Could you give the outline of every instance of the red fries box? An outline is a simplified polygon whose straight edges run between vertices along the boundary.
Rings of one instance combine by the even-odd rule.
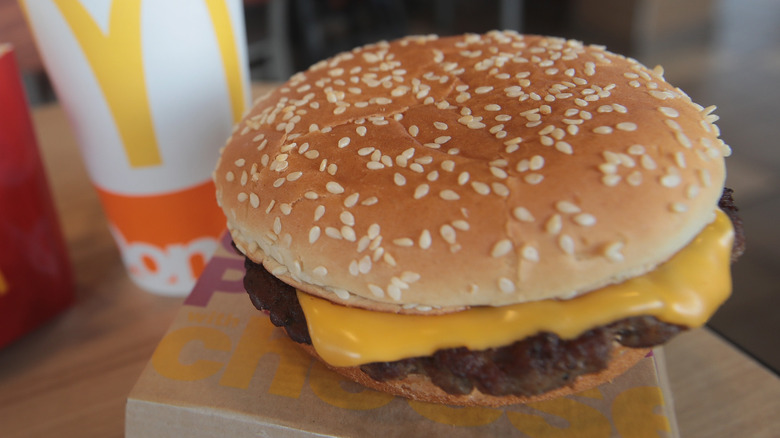
[[[677,437],[678,433],[664,374],[660,349],[611,383],[578,394],[540,402],[496,408],[454,407],[411,401],[363,388],[326,369],[300,349],[262,313],[254,309],[243,288],[243,258],[235,253],[227,235],[161,341],[128,398],[126,409],[126,437],[292,437],[315,436],[363,437],[372,436],[395,437],[427,436],[468,437],[482,436],[555,437]]]
[[[17,63],[11,45],[0,43],[0,348],[40,326],[70,306],[75,299],[75,287],[67,251],[36,139]]]

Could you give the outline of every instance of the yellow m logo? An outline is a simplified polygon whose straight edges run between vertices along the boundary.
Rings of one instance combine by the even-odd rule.
[[[162,165],[162,159],[156,137],[150,109],[144,72],[141,36],[141,0],[114,0],[111,6],[108,33],[104,33],[79,1],[65,0],[54,0],[63,17],[68,24],[82,49],[103,93],[116,125],[131,167],[142,167]],[[240,64],[231,21],[225,0],[204,0],[207,6],[221,55],[234,122],[239,121],[246,104],[242,88]],[[175,20],[171,16],[171,22],[174,26]]]

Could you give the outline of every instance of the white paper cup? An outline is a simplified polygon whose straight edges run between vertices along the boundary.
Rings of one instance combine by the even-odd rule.
[[[98,192],[130,277],[141,287],[157,294],[186,295],[217,245],[217,239],[225,227],[224,217],[216,205],[211,175],[220,148],[251,101],[242,0],[21,0],[46,68],[77,137],[91,179]]]

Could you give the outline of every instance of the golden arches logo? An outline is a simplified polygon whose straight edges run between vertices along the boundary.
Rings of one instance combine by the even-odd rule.
[[[162,159],[155,135],[144,74],[141,35],[141,0],[115,0],[111,5],[108,32],[104,33],[79,1],[53,0],[76,38],[98,82],[115,122],[129,163],[131,167],[145,167],[162,165]],[[227,90],[230,97],[233,121],[238,122],[246,105],[242,87],[240,63],[229,13],[225,0],[204,0],[207,6],[220,52],[225,74]]]

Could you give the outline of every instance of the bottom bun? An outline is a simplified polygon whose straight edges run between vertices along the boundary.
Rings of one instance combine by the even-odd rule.
[[[630,348],[615,344],[608,367],[598,372],[584,375],[578,377],[567,385],[541,394],[529,396],[518,396],[514,395],[496,396],[482,393],[476,388],[468,395],[450,394],[433,384],[427,376],[412,374],[402,379],[382,382],[373,379],[357,367],[333,367],[322,360],[311,345],[297,344],[302,348],[330,369],[349,379],[374,390],[419,401],[460,406],[479,406],[496,407],[514,404],[520,404],[556,398],[594,388],[604,383],[610,382],[627,371],[649,354],[651,348]]]

